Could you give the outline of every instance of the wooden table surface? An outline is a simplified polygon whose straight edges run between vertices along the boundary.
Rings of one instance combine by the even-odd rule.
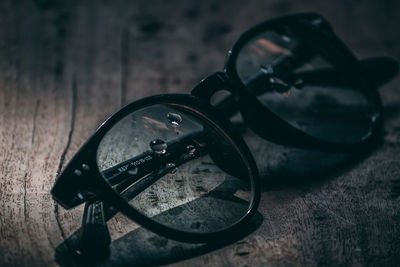
[[[200,80],[212,72],[222,70],[227,52],[240,33],[256,23],[287,13],[310,11],[319,12],[330,21],[336,32],[359,58],[388,55],[400,60],[400,1],[359,1],[351,0],[329,1],[293,1],[281,0],[259,1],[179,1],[122,1],[5,0],[0,3],[0,266],[89,265],[73,255],[67,242],[80,224],[82,208],[67,212],[55,203],[49,193],[57,175],[102,121],[125,104],[149,95],[171,92],[187,93]],[[400,260],[400,82],[398,76],[380,90],[384,105],[385,123],[384,142],[366,155],[355,157],[285,148],[265,141],[249,133],[245,136],[259,167],[262,181],[262,198],[254,223],[234,240],[223,244],[191,245],[166,239],[139,227],[129,232],[129,220],[120,215],[108,223],[112,236],[111,255],[102,265],[149,265],[172,264],[178,266],[276,266],[301,265],[397,265]]]

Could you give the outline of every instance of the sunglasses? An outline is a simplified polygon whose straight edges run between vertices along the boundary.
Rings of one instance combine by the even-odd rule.
[[[205,78],[188,94],[167,94],[151,96],[128,104],[105,121],[72,159],[57,179],[51,192],[55,200],[67,210],[86,202],[82,223],[81,252],[98,254],[107,249],[110,243],[107,221],[119,212],[146,228],[162,236],[184,242],[201,243],[217,241],[240,232],[255,213],[260,199],[260,187],[257,167],[250,151],[233,123],[239,113],[248,128],[264,139],[286,146],[339,153],[347,153],[367,149],[379,134],[382,123],[382,111],[380,98],[375,85],[365,74],[365,68],[338,38],[327,21],[317,14],[307,13],[286,16],[264,22],[243,33],[229,52],[224,71],[215,73]],[[212,106],[212,98],[222,90],[231,94]]]

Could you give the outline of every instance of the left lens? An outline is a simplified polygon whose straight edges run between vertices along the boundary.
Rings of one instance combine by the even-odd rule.
[[[197,233],[209,233],[218,231],[228,228],[238,222],[248,213],[253,197],[253,177],[247,162],[229,136],[199,111],[178,104],[154,104],[137,109],[120,120],[110,129],[101,141],[97,153],[97,163],[99,169],[112,188],[122,196],[133,208],[162,225],[181,231]]]

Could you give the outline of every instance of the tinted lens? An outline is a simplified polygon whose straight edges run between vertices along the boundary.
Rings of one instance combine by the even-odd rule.
[[[187,232],[208,233],[225,229],[239,221],[248,212],[252,196],[251,174],[240,152],[227,136],[210,121],[199,113],[178,105],[158,104],[144,107],[131,113],[114,125],[101,141],[97,154],[97,160],[98,166],[104,177],[117,192],[134,208],[153,220],[168,227]]]
[[[242,48],[237,57],[236,65],[237,73],[242,82],[256,95],[259,101],[280,117],[304,132],[320,139],[336,143],[354,143],[358,142],[369,133],[371,125],[374,119],[374,109],[366,94],[367,93],[362,80],[354,73],[341,63],[339,59],[335,56],[336,52],[321,47],[319,40],[306,37],[308,33],[283,25],[279,25],[252,38]]]

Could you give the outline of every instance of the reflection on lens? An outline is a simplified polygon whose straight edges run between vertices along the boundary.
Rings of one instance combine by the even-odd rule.
[[[248,212],[252,196],[251,174],[246,162],[237,148],[225,134],[204,117],[178,105],[164,105],[159,104],[144,107],[130,114],[114,125],[101,141],[97,154],[97,164],[104,177],[114,189],[133,207],[148,217],[168,227],[188,232],[207,233],[222,230],[238,222]]]
[[[334,65],[329,51],[322,50],[317,41],[304,38],[305,34],[285,26],[279,25],[270,30],[256,36],[247,43],[238,54],[236,65],[238,76],[257,97],[259,101],[280,117],[299,129],[313,136],[323,140],[338,143],[355,143],[360,141],[369,133],[371,125],[374,119],[374,113],[372,105],[368,100],[365,89],[356,77],[336,64]]]

